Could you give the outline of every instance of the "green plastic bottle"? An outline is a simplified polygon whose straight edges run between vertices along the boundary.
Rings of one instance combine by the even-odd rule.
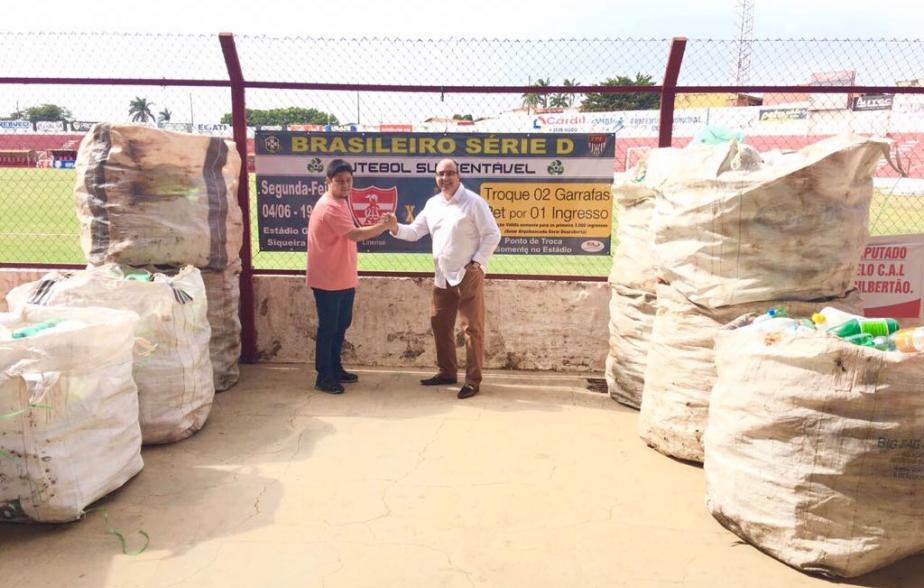
[[[28,337],[34,335],[39,332],[53,327],[60,323],[61,319],[52,319],[15,330],[11,335],[13,339],[19,339]]]
[[[844,337],[843,340],[851,344],[869,347],[875,347],[875,339],[873,335],[866,333],[860,333]]]
[[[859,319],[851,319],[846,322],[831,329],[828,332],[842,338],[845,338],[863,333],[875,336],[887,336],[895,332],[900,328],[899,324],[895,319],[889,318],[861,318]]]

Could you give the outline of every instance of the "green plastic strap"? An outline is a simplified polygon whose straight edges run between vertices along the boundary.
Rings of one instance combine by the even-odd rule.
[[[31,411],[31,409],[36,408],[42,408],[50,410],[53,408],[49,405],[41,404],[31,404],[26,408],[11,412],[6,414],[0,415],[0,420],[4,420],[11,419]]]
[[[109,514],[107,509],[103,507],[88,509],[84,514],[88,514],[94,511],[99,511],[102,515],[107,528],[106,533],[114,536],[119,540],[123,554],[133,556],[139,555],[146,550],[150,542],[150,535],[144,531],[139,529],[138,533],[145,538],[144,544],[138,551],[129,552],[126,537],[119,531],[110,525],[109,518]]]

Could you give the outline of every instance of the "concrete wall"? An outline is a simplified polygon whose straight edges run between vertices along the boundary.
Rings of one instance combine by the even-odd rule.
[[[597,282],[562,282],[486,280],[486,368],[544,370],[602,370],[608,347],[608,306],[610,293],[608,284]],[[348,333],[344,353],[345,362],[353,365],[430,367],[436,364],[429,319],[432,279],[370,277],[361,279],[354,308],[354,322]],[[258,355],[264,361],[304,362],[312,359],[316,316],[313,298],[301,277],[259,276],[255,282],[255,294]],[[457,342],[460,360],[464,360],[464,342],[458,330]]]
[[[486,368],[571,371],[602,371],[608,348],[608,322],[609,286],[604,282],[564,282],[492,280],[486,280]],[[354,322],[347,334],[343,360],[349,365],[435,367],[435,354],[429,320],[432,278],[361,277],[354,308]],[[302,277],[278,276],[258,276],[255,280],[255,306],[258,357],[265,362],[313,362],[314,333],[316,328],[316,316],[313,298]],[[0,310],[7,310],[2,297],[16,285],[36,280],[46,272],[39,270],[0,270]],[[464,343],[460,330],[457,334],[460,363],[464,362]]]

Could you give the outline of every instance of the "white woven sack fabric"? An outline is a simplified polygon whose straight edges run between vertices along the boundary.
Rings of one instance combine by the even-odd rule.
[[[135,358],[134,377],[138,387],[141,427],[145,444],[169,443],[185,439],[203,427],[210,412],[215,392],[209,349],[211,333],[207,316],[207,303],[204,284],[198,269],[188,265],[175,275],[141,273],[150,281],[126,279],[126,269],[114,263],[76,272],[51,272],[38,281],[22,285],[9,292],[6,299],[12,310],[27,305],[77,306],[100,306],[133,311],[141,317],[135,334],[154,345],[154,349]]]
[[[81,244],[87,260],[94,265],[112,262],[138,266],[152,264],[192,265],[202,268],[223,269],[239,257],[243,236],[242,214],[236,199],[241,162],[234,143],[224,139],[173,132],[132,125],[100,124],[94,126],[81,141],[76,162],[75,204],[81,227]]]
[[[132,375],[134,332],[138,317],[134,313],[102,308],[29,307],[16,313],[0,313],[0,416],[0,471],[0,520],[50,522],[68,522],[80,518],[88,505],[120,487],[143,468],[137,390]],[[26,338],[10,339],[11,330],[54,319],[67,321]]]
[[[605,364],[605,375],[610,395],[616,401],[636,409],[640,408],[644,385],[644,378],[653,326],[656,312],[656,295],[650,292],[611,284],[609,352]]]
[[[855,577],[924,550],[924,393],[924,358],[920,353],[911,355],[856,346],[819,333],[770,337],[738,330],[720,334],[715,342],[718,377],[711,399],[705,442],[705,471],[707,486],[707,507],[724,526],[767,553],[800,570],[832,576]]]
[[[793,317],[807,317],[825,305],[860,314],[862,305],[855,289],[840,297],[809,302],[788,300],[751,303],[713,309],[697,306],[670,286],[658,285],[657,313],[654,322],[647,362],[639,422],[639,434],[650,446],[667,455],[691,461],[703,462],[702,436],[707,426],[709,400],[716,378],[714,358],[714,338],[723,326],[743,315],[764,313],[771,307],[784,307]]]
[[[656,198],[662,185],[668,180],[676,162],[682,157],[680,149],[666,148],[649,150],[634,167],[625,174],[621,180],[613,185],[612,192],[617,208],[617,236],[618,244],[614,253],[609,280],[611,284],[648,291],[654,293],[658,275],[656,264],[653,219]]]
[[[208,320],[211,326],[210,352],[213,369],[213,375],[216,391],[226,391],[238,382],[240,373],[238,364],[241,352],[241,325],[239,316],[240,302],[240,285],[241,263],[239,259],[222,271],[206,270],[202,272],[208,300]]]
[[[869,206],[873,192],[872,173],[887,151],[888,142],[849,134],[823,140],[797,152],[760,154],[748,146],[735,143],[688,146],[682,150],[668,181],[659,188],[654,219],[656,263],[661,277],[694,303],[711,308],[760,301],[787,299],[809,300],[842,294],[851,287],[868,233]]]

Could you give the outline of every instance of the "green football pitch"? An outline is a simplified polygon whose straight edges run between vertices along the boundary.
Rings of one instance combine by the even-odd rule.
[[[75,172],[71,170],[13,168],[0,168],[0,262],[13,263],[84,264],[85,260],[79,243],[79,225],[75,213],[73,194]],[[490,273],[530,274],[534,275],[607,276],[612,260],[607,256],[498,255],[491,259]],[[433,272],[432,258],[429,254],[401,253],[360,253],[359,270],[366,271]],[[259,269],[304,270],[306,254],[299,252],[260,252],[255,229],[257,225],[255,175],[250,175],[252,246],[254,267]]]
[[[75,172],[71,170],[0,168],[0,263],[17,263],[81,264],[85,262],[79,243],[79,226],[74,212],[73,191]],[[608,256],[498,255],[491,259],[491,273],[584,276],[607,276],[612,259]],[[876,192],[870,212],[872,234],[895,234],[924,232],[924,197],[896,195]],[[360,253],[360,271],[432,272],[430,254]],[[305,253],[259,252],[254,229],[252,239],[254,266],[259,269],[302,270],[305,264]],[[251,175],[251,226],[256,228],[256,216],[254,175]]]

